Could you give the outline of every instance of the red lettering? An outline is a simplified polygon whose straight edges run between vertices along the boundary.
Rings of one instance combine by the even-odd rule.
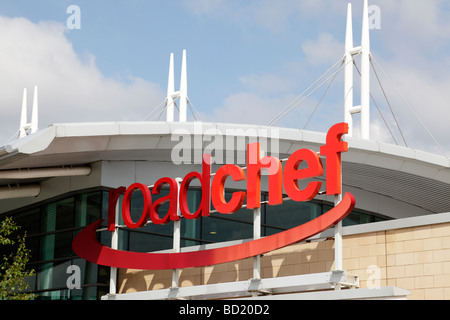
[[[232,214],[238,211],[242,206],[245,200],[246,193],[241,191],[239,192],[234,192],[230,201],[227,203],[224,196],[225,192],[225,182],[227,178],[231,176],[234,181],[240,181],[245,180],[245,173],[243,169],[235,165],[228,164],[221,167],[216,173],[213,180],[212,187],[213,192],[211,193],[212,201],[214,207],[219,213],[226,214]]]
[[[260,144],[258,143],[248,144],[247,155],[247,208],[251,209],[260,207],[261,197],[261,168],[268,168],[269,180],[269,205],[277,205],[282,203],[282,168],[280,160],[274,157],[269,156],[260,160]]]
[[[302,201],[309,201],[315,198],[320,190],[322,183],[320,182],[310,182],[305,189],[301,190],[298,185],[299,180],[310,178],[323,175],[323,167],[320,159],[316,152],[306,149],[301,149],[293,153],[286,163],[284,171],[284,186],[287,194],[292,200],[301,202]],[[307,168],[297,169],[304,160],[307,164]]]
[[[115,231],[116,224],[115,222],[116,212],[116,208],[117,202],[120,196],[126,191],[126,187],[121,187],[117,189],[110,189],[109,191],[108,204],[108,231],[113,232]]]
[[[326,161],[327,195],[336,195],[342,193],[341,186],[342,185],[341,178],[341,152],[348,152],[348,143],[341,140],[342,136],[348,133],[348,123],[340,123],[335,125],[328,131],[326,139],[326,145],[320,148],[320,153],[322,156],[326,156]]]
[[[190,172],[184,178],[179,189],[177,180],[169,178],[163,178],[157,181],[151,193],[146,185],[135,183],[127,189],[123,187],[110,190],[109,195],[108,222],[108,231],[115,231],[115,210],[119,197],[125,192],[122,208],[122,213],[125,224],[130,228],[139,228],[144,226],[150,218],[154,224],[165,224],[170,221],[179,221],[178,206],[182,216],[188,219],[197,219],[201,217],[209,216],[211,201],[218,212],[224,214],[233,214],[241,208],[247,194],[247,208],[252,209],[261,207],[261,171],[266,168],[268,175],[268,183],[269,205],[280,205],[283,200],[283,186],[288,196],[295,201],[309,201],[316,197],[323,183],[316,181],[309,182],[303,190],[298,185],[303,180],[324,175],[322,162],[318,154],[312,150],[304,149],[298,150],[290,156],[283,171],[280,160],[270,156],[260,159],[260,143],[253,143],[248,145],[247,154],[247,192],[241,191],[233,193],[230,201],[226,202],[225,197],[225,183],[230,176],[233,181],[242,181],[246,179],[245,170],[235,165],[225,165],[218,169],[211,183],[211,155],[207,154],[203,155],[202,172]],[[348,133],[348,123],[339,123],[330,128],[326,137],[326,144],[320,148],[320,155],[326,156],[326,189],[327,195],[334,195],[342,193],[341,168],[341,152],[348,152],[348,143],[341,140],[343,135]],[[190,212],[187,202],[189,186],[195,179],[199,180],[202,192],[201,203],[194,213]],[[144,201],[144,205],[140,220],[135,223],[131,220],[130,207],[131,197],[136,190],[141,190]],[[151,194],[158,195],[164,185],[170,186],[169,195],[163,197],[152,203]],[[159,210],[166,202],[170,202],[169,210],[163,217],[159,217]],[[300,168],[301,163],[306,161],[306,167]]]
[[[169,194],[154,201],[151,206],[150,217],[153,223],[158,225],[162,225],[167,224],[170,220],[175,221],[181,220],[177,213],[178,208],[178,184],[176,180],[171,178],[163,178],[158,180],[154,186],[152,192],[155,195],[159,195],[162,187],[167,184],[170,188]],[[160,207],[167,202],[171,202],[170,203],[169,209],[166,215],[162,218],[159,217],[158,212]]]
[[[188,173],[183,180],[180,189],[179,204],[182,215],[187,219],[197,219],[203,216],[209,216],[210,208],[210,202],[211,164],[211,155],[205,154],[203,157],[202,174],[195,172]],[[201,184],[202,194],[202,198],[201,203],[199,207],[195,213],[191,213],[188,207],[187,202],[187,195],[190,183],[195,179],[198,179]]]
[[[122,214],[124,222],[129,228],[134,229],[141,228],[145,226],[148,221],[150,216],[151,201],[151,196],[149,188],[145,184],[135,183],[129,187],[126,191],[123,199],[122,210]],[[144,202],[143,209],[140,220],[135,223],[132,220],[130,212],[131,197],[136,190],[140,190],[142,194]]]

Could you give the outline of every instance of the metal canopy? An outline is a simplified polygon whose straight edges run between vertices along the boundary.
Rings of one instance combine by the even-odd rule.
[[[333,271],[329,272],[294,276],[264,279],[252,279],[244,281],[195,286],[191,287],[179,287],[159,290],[122,294],[109,294],[103,297],[102,300],[175,300],[179,299],[188,300],[203,300],[251,297],[263,296],[267,295],[271,296],[296,292],[300,292],[320,290],[332,290],[338,284],[346,288],[355,288],[359,287],[359,278],[353,275],[349,275],[346,271]]]

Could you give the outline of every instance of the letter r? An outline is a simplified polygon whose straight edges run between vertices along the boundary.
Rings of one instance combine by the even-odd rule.
[[[122,194],[125,193],[126,189],[125,187],[121,187],[117,189],[111,189],[109,190],[108,209],[108,231],[110,232],[114,232],[115,230],[116,210],[117,201]]]

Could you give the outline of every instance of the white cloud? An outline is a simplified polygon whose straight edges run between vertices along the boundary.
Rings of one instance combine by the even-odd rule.
[[[270,98],[251,92],[240,92],[231,95],[225,99],[222,106],[214,110],[214,113],[217,119],[220,119],[220,122],[227,122],[247,124],[254,124],[265,125],[271,121],[273,117],[275,117],[278,112],[288,104],[293,97],[289,95],[279,96],[275,98]]]
[[[439,0],[417,1],[404,0],[396,2],[398,6],[396,9],[398,16],[398,24],[407,30],[409,35],[414,38],[418,38],[422,41],[427,41],[431,45],[437,39],[448,39],[450,35],[450,23],[448,16],[444,15],[445,10],[441,10],[446,6],[445,1]]]
[[[190,11],[199,16],[208,16],[234,23],[238,25],[256,25],[273,33],[279,33],[288,29],[292,24],[302,20],[328,19],[326,15],[335,15],[335,8],[341,8],[342,12],[346,12],[346,6],[342,4],[341,0],[276,0],[208,0],[185,0],[183,3]],[[328,7],[328,11],[323,9]]]
[[[221,0],[190,0],[185,2],[185,6],[186,5],[191,9],[194,14],[201,15],[208,14],[219,9],[223,9],[226,4],[227,1]]]
[[[435,143],[429,135],[430,132],[441,146],[446,149],[449,156],[450,146],[448,119],[450,118],[450,110],[449,106],[450,96],[450,76],[439,76],[430,70],[426,72],[420,68],[411,67],[403,63],[399,57],[390,61],[386,61],[382,64],[384,69],[388,74],[396,89],[392,86],[390,81],[388,80],[380,73],[383,86],[387,92],[393,109],[397,116],[400,128],[405,132],[406,140],[411,147],[436,151],[436,147]],[[420,122],[417,119],[415,115],[419,116]],[[423,128],[422,123],[427,128]]]
[[[289,24],[289,19],[291,15],[297,13],[298,7],[298,2],[284,1],[277,1],[277,5],[274,5],[274,2],[265,0],[266,1],[259,1],[255,6],[254,4],[253,15],[254,21],[259,25],[272,32],[275,33],[281,32],[287,28]]]
[[[142,120],[150,111],[161,103],[164,96],[161,89],[157,85],[139,78],[129,76],[126,82],[104,76],[95,65],[95,58],[88,55],[83,59],[77,55],[65,34],[66,30],[64,25],[54,22],[43,22],[36,24],[24,18],[16,18],[0,17],[0,89],[0,108],[2,116],[0,134],[2,144],[19,128],[19,122],[23,88],[28,88],[30,109],[34,84],[39,86],[39,125],[41,129],[54,122],[99,121]]]
[[[344,50],[344,45],[337,39],[331,34],[327,33],[320,33],[317,40],[309,40],[304,42],[302,46],[303,51],[305,54],[308,61],[316,65],[320,64],[323,65],[332,65],[338,61],[343,56]]]
[[[271,74],[266,74],[260,75],[250,74],[252,75],[247,75],[240,78],[241,82],[248,91],[257,93],[263,96],[278,95],[281,93],[291,92],[294,88],[295,82],[288,78],[277,75]]]

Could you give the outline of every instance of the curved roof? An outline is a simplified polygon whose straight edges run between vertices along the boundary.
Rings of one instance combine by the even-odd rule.
[[[88,165],[100,161],[152,161],[167,162],[171,161],[172,150],[180,141],[177,135],[191,135],[193,149],[201,152],[213,141],[222,138],[226,139],[239,137],[256,138],[273,137],[279,158],[286,158],[299,148],[307,148],[318,151],[320,146],[325,143],[326,134],[315,132],[284,128],[268,128],[263,126],[214,123],[121,122],[110,122],[108,123],[83,123],[55,124],[42,131],[6,146],[0,149],[0,173],[9,170]],[[349,144],[349,152],[343,154],[343,181],[344,185],[374,193],[412,204],[431,212],[438,213],[450,211],[450,159],[414,149],[376,142],[346,137]],[[11,180],[0,178],[0,186],[10,184]],[[216,149],[228,144],[224,142],[215,144]],[[236,146],[236,153],[246,151]],[[39,180],[28,181],[24,179],[21,183],[35,182]]]

